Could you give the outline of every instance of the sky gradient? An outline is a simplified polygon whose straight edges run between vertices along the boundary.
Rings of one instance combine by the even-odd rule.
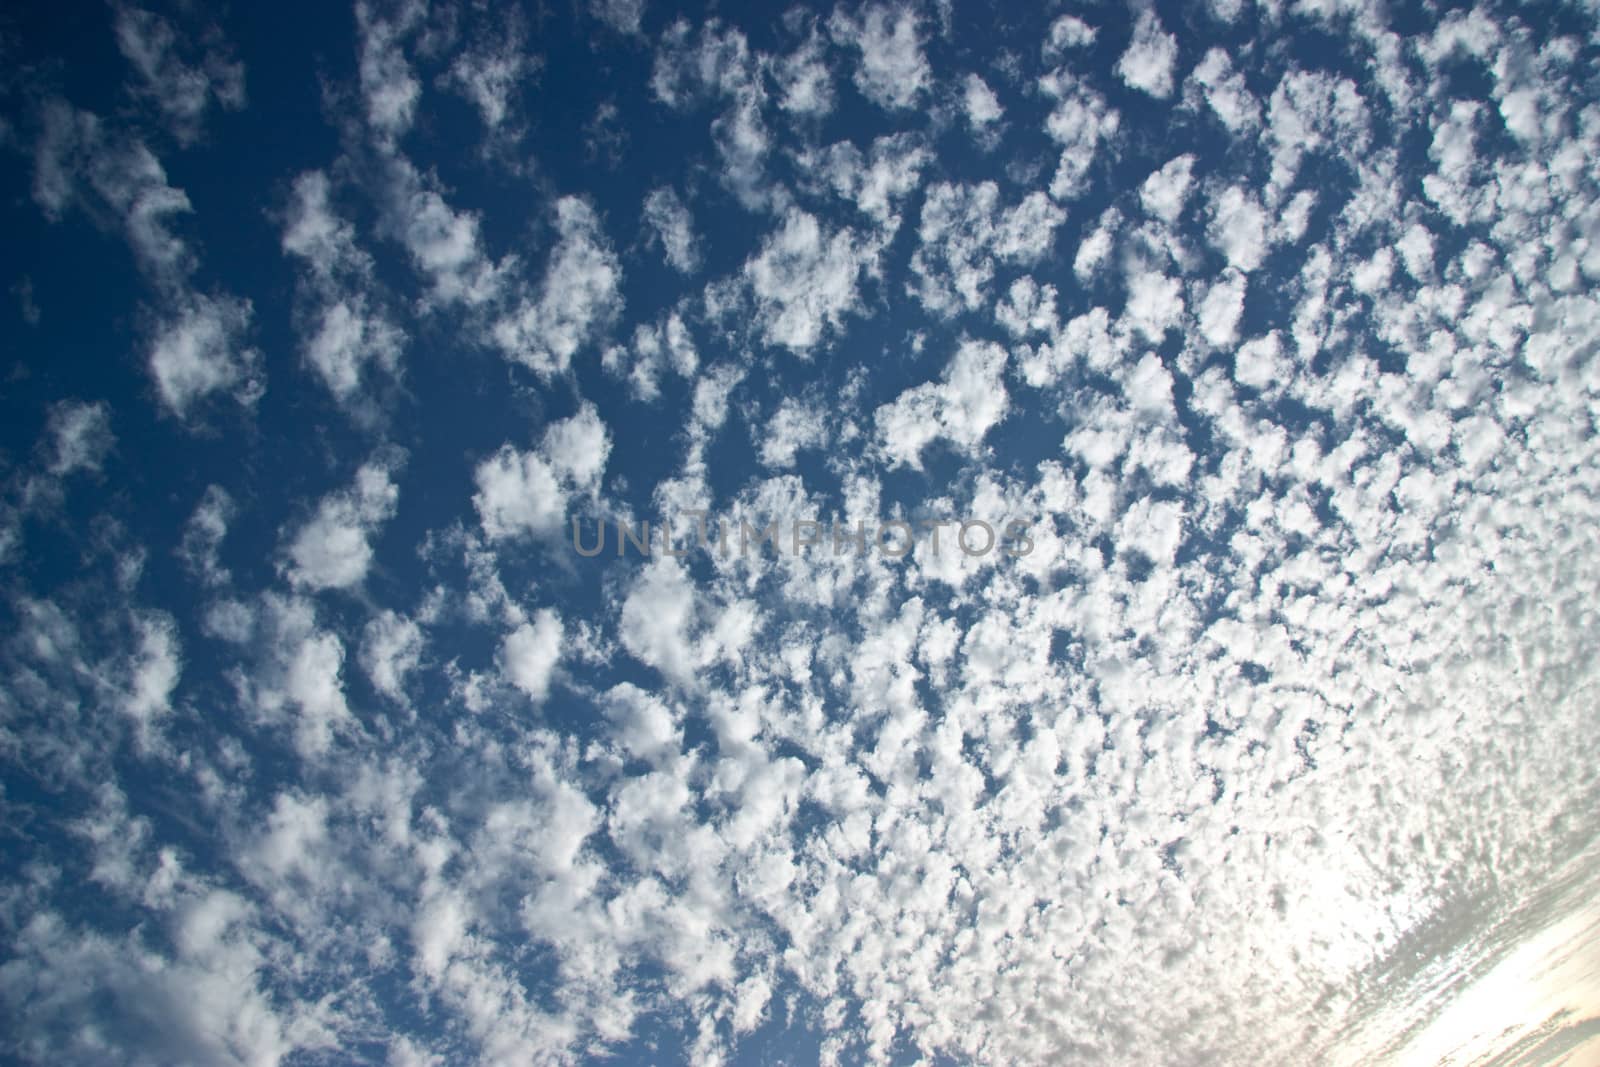
[[[1600,28],[1593,5],[1280,3],[668,7],[657,0],[137,6],[66,1],[0,13],[0,997],[0,1064],[751,1064],[1592,1064],[1600,1061],[1600,673]],[[740,534],[772,525],[778,542],[740,551]],[[650,551],[617,545],[650,523]]]

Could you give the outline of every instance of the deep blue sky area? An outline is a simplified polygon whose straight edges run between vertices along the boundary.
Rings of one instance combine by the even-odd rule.
[[[1600,374],[1600,29],[1584,4],[1200,3],[1006,7],[906,0],[674,9],[655,0],[215,5],[114,2],[13,5],[0,20],[0,1064],[1217,1064],[1471,1061],[1515,1047],[1539,1062],[1590,1048],[1600,1007],[1595,780]],[[691,533],[698,510],[735,548],[617,553],[621,526]],[[780,543],[740,558],[740,528],[772,522]],[[885,553],[878,534],[899,520],[918,528],[910,554]],[[819,546],[796,547],[795,522],[821,522]],[[865,550],[833,548],[859,522]]]

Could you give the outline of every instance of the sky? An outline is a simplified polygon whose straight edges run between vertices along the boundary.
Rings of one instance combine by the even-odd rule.
[[[1369,0],[1011,5],[897,2],[681,7],[654,0],[141,6],[64,0],[0,12],[0,1064],[184,1065],[765,1064],[1600,1064],[1600,446],[1600,9],[1589,3],[1382,4]]]

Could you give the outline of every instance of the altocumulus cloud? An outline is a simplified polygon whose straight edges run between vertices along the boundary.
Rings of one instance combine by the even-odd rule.
[[[1257,9],[1230,0],[1061,14],[878,0],[795,7],[773,18],[632,0],[520,8],[368,0],[292,11],[292,35],[192,5],[67,5],[17,15],[1,34],[7,286],[0,407],[0,1059],[30,1064],[969,1063],[1197,1064],[1432,1062],[1451,1050],[1553,1062],[1593,1057],[1600,799],[1595,781],[1600,371],[1600,106],[1594,12],[1497,4],[1400,14],[1377,2]],[[574,552],[570,530],[638,530],[655,523],[654,551]],[[661,551],[663,517],[680,545],[726,521],[731,550]]]

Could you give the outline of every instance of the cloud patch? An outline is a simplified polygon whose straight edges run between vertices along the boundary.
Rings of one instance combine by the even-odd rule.
[[[524,365],[545,379],[565,372],[575,354],[607,328],[622,309],[620,265],[603,232],[598,215],[590,204],[577,197],[562,197],[556,204],[557,243],[551,252],[537,296],[525,297],[516,312],[496,322],[493,338],[507,358]]]
[[[398,505],[399,490],[391,479],[399,464],[398,458],[386,457],[362,465],[350,487],[324,497],[312,518],[300,528],[287,545],[287,576],[296,586],[313,591],[350,588],[363,582],[373,562],[372,538],[382,524],[392,518]]]

